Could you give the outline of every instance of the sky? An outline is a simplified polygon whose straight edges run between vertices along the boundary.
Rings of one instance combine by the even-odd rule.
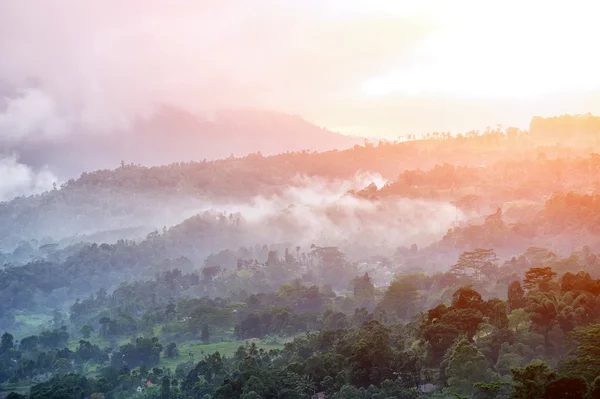
[[[487,126],[527,126],[532,116],[590,112],[600,115],[600,51],[600,24],[595,23],[600,7],[593,1],[507,1],[296,0],[101,0],[2,0],[0,10],[0,139],[25,140],[74,134],[98,134],[111,129],[128,127],[139,117],[148,116],[158,104],[170,104],[207,117],[224,108],[259,108],[299,115],[322,126],[345,133],[394,139],[405,134],[441,131],[458,133]]]

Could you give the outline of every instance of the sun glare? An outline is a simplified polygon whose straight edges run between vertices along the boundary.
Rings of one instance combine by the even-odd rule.
[[[455,12],[442,6],[429,9],[439,22],[438,29],[413,48],[411,65],[398,67],[390,66],[388,70],[363,82],[361,86],[362,92],[368,96],[378,96],[394,93],[410,95],[421,94],[455,95],[482,98],[510,98],[522,100],[534,100],[549,93],[585,91],[597,88],[600,83],[600,56],[594,49],[600,36],[600,30],[589,14],[576,5],[568,9],[554,4],[518,4],[511,2],[488,8],[472,3],[452,3]],[[593,9],[599,9],[594,4],[586,3]]]

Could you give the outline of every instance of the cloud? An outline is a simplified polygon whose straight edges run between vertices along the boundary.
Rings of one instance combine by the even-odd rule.
[[[18,137],[40,131],[50,134],[87,130],[103,131],[128,129],[137,117],[150,115],[157,104],[166,103],[196,113],[210,113],[222,108],[253,107],[303,114],[351,92],[367,77],[380,71],[382,66],[408,57],[410,48],[431,29],[425,24],[399,16],[342,14],[336,1],[319,2],[311,0],[301,5],[273,0],[241,1],[108,1],[99,2],[8,0],[0,3],[0,79],[19,90],[18,98],[9,100],[9,106],[1,115],[0,133]]]
[[[158,196],[156,192],[138,192],[134,196],[129,189],[104,191],[89,187],[82,190],[67,187],[68,192],[57,192],[53,201],[43,201],[43,212],[32,212],[26,204],[38,203],[29,199],[3,205],[13,210],[13,216],[3,221],[7,234],[0,234],[0,246],[6,251],[12,250],[24,238],[41,240],[49,236],[55,239],[113,231],[103,239],[119,239],[123,228],[141,234],[170,225],[175,233],[174,240],[181,234],[187,238],[180,244],[188,249],[180,253],[198,260],[212,252],[244,246],[285,243],[306,248],[313,244],[338,246],[355,260],[373,254],[392,255],[398,247],[415,244],[424,247],[441,238],[455,222],[464,220],[464,215],[448,202],[423,200],[398,197],[383,197],[372,201],[348,194],[348,190],[360,190],[373,182],[381,188],[386,182],[380,175],[361,174],[352,179],[334,179],[300,176],[293,179],[275,195],[256,197],[246,201],[211,197],[201,198],[171,191]],[[0,199],[7,199],[24,191],[40,192],[52,187],[53,175],[47,170],[33,171],[12,156],[0,160]],[[14,212],[29,222],[16,229],[10,227],[14,220]],[[239,224],[228,216],[239,214]],[[227,223],[219,222],[224,213]],[[69,207],[62,203],[68,197]]]
[[[0,201],[7,201],[17,196],[42,193],[52,188],[54,183],[59,181],[48,169],[43,169],[36,171],[32,170],[29,166],[19,163],[16,154],[4,157],[0,157]]]
[[[420,245],[426,246],[441,238],[455,222],[466,220],[464,214],[449,202],[413,199],[400,197],[386,197],[374,200],[364,199],[348,194],[348,190],[361,190],[372,182],[381,188],[386,182],[380,175],[360,174],[353,179],[345,180],[335,180],[313,177],[298,177],[285,189],[277,195],[269,197],[259,196],[246,203],[220,203],[203,204],[198,208],[187,209],[187,215],[202,214],[207,211],[239,214],[243,222],[240,227],[227,232],[226,238],[221,245],[222,249],[268,243],[288,243],[308,247],[312,244],[338,246],[353,257],[360,258],[370,253],[391,254],[400,246]]]
[[[151,115],[157,104],[169,104],[193,113],[212,114],[216,109],[244,107],[265,108],[303,116],[322,125],[343,128],[355,125],[354,134],[392,136],[438,130],[460,131],[495,123],[523,125],[533,114],[600,111],[597,91],[591,101],[583,91],[597,86],[600,57],[589,49],[597,46],[598,24],[593,23],[597,8],[594,2],[582,0],[567,4],[532,1],[525,4],[511,0],[492,5],[470,0],[447,1],[425,0],[421,2],[378,0],[307,0],[300,2],[272,0],[201,0],[143,1],[5,0],[0,3],[0,87],[5,83],[20,92],[18,105],[34,108],[3,116],[18,133],[0,130],[0,136],[24,137],[24,132],[126,132],[138,117]],[[578,102],[577,108],[564,98],[563,92]],[[31,113],[38,117],[36,124],[26,119]],[[381,119],[380,107],[390,111]]]
[[[37,89],[26,89],[21,91],[16,98],[5,98],[5,111],[0,113],[0,132],[4,133],[4,138],[10,140],[17,140],[29,135],[34,134],[50,138],[65,134],[67,130],[67,121],[60,117],[56,112],[56,105],[53,99],[44,92]]]
[[[263,212],[262,216],[253,220],[253,231],[264,230],[272,240],[293,242],[305,246],[314,243],[318,245],[335,245],[354,255],[365,255],[360,251],[367,251],[376,248],[393,252],[398,246],[415,244],[427,245],[443,236],[454,222],[465,217],[453,205],[443,202],[394,197],[371,200],[356,197],[348,194],[348,190],[362,189],[372,182],[381,187],[386,181],[378,175],[364,174],[358,176],[353,180],[328,181],[324,179],[313,178],[297,182],[279,196],[255,199],[252,204],[255,210]],[[242,211],[243,216],[249,214]]]

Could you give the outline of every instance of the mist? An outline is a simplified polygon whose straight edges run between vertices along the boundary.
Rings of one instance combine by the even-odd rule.
[[[68,134],[124,132],[130,129],[137,119],[151,115],[157,106],[167,104],[210,119],[221,109],[250,107],[300,114],[315,106],[315,99],[341,95],[347,86],[357,84],[366,76],[377,71],[381,62],[396,58],[391,50],[403,54],[412,40],[421,36],[424,29],[409,21],[366,21],[348,17],[341,19],[333,18],[326,6],[311,1],[304,6],[290,6],[271,0],[262,0],[251,6],[239,1],[211,2],[207,1],[193,2],[178,0],[171,2],[97,2],[90,4],[61,0],[44,2],[8,0],[0,5],[0,52],[3,56],[0,74],[6,104],[0,115],[0,128],[10,140],[47,138]],[[397,40],[392,34],[406,33],[404,40]],[[360,33],[361,41],[348,44]],[[369,54],[369,62],[356,54]]]
[[[15,197],[25,195],[38,194],[44,192],[53,188],[53,184],[58,181],[57,177],[50,171],[45,168],[34,170],[29,166],[19,162],[17,154],[1,157],[0,155],[0,201],[8,201]]]
[[[350,179],[328,179],[298,175],[272,195],[259,195],[245,201],[192,196],[184,194],[131,193],[125,190],[90,195],[89,191],[71,192],[70,196],[87,198],[84,203],[71,203],[68,208],[57,203],[38,216],[28,214],[28,223],[12,228],[9,218],[5,220],[6,233],[0,243],[5,251],[11,252],[24,239],[37,240],[41,243],[59,242],[65,245],[78,242],[92,242],[99,239],[112,244],[123,237],[141,242],[149,232],[167,230],[172,234],[182,233],[186,240],[196,236],[189,256],[199,262],[210,253],[234,248],[275,243],[289,243],[307,248],[313,244],[321,246],[338,246],[354,258],[371,254],[391,254],[400,246],[426,246],[439,239],[457,222],[463,221],[465,217],[455,206],[446,202],[395,197],[376,199],[365,199],[352,194],[350,190],[360,190],[372,183],[381,188],[387,181],[378,174],[361,173]],[[37,175],[11,157],[12,168],[20,171],[20,184],[5,188],[4,195],[9,197],[19,190],[42,190],[52,185],[51,174],[44,170]],[[11,215],[11,209],[25,209],[39,202],[34,198],[4,204],[0,214]],[[56,203],[41,197],[40,201],[49,204]],[[63,188],[54,193],[60,198]],[[110,194],[110,203],[102,199]]]
[[[122,161],[154,165],[186,160],[212,159],[260,151],[267,154],[308,149],[317,151],[348,148],[362,141],[324,135],[316,126],[292,129],[268,118],[262,122],[238,120],[239,115],[219,116],[222,111],[239,110],[272,111],[289,115],[301,115],[313,123],[312,114],[332,102],[351,97],[364,79],[380,70],[382,64],[406,57],[413,42],[427,33],[429,27],[403,17],[385,18],[370,16],[365,19],[349,14],[342,18],[336,17],[335,4],[310,1],[297,6],[270,0],[260,0],[251,6],[241,1],[212,2],[208,1],[92,2],[10,0],[0,3],[0,51],[3,61],[0,66],[0,152],[19,154],[22,163],[34,168],[46,167],[63,180],[77,176],[83,171],[115,167]],[[165,121],[161,115],[166,105],[178,115]]]
[[[338,247],[354,260],[377,254],[392,255],[398,247],[416,245],[424,247],[442,238],[449,228],[466,219],[465,215],[453,205],[447,202],[396,197],[377,199],[365,199],[352,194],[350,190],[360,190],[372,183],[381,188],[387,181],[379,174],[361,173],[350,179],[332,179],[298,176],[282,191],[271,196],[257,196],[246,202],[216,201],[203,202],[196,200],[195,206],[184,211],[181,216],[189,218],[180,224],[173,224],[174,238],[180,231],[186,231],[185,236],[197,234],[198,240],[193,249],[196,258],[227,249],[273,243],[301,246],[306,249],[313,245]],[[204,222],[198,225],[196,219]]]
[[[246,203],[211,206],[211,209],[240,215],[243,221],[241,242],[232,243],[224,248],[240,245],[254,245],[269,242],[290,243],[304,247],[314,244],[320,246],[337,246],[350,256],[357,258],[369,254],[391,254],[400,246],[426,246],[439,239],[456,223],[466,220],[464,214],[448,202],[393,197],[369,200],[350,194],[349,190],[360,190],[373,183],[380,188],[387,182],[382,176],[375,174],[360,174],[350,180],[329,180],[321,178],[297,177],[282,193],[269,197],[259,196]]]

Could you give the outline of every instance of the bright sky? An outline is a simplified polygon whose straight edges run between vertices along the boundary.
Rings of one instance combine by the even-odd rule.
[[[498,123],[525,127],[533,114],[550,115],[571,112],[578,113],[599,112],[600,64],[600,52],[594,51],[600,41],[600,26],[596,21],[600,5],[592,1],[561,2],[557,1],[432,1],[408,2],[412,7],[401,1],[360,2],[365,13],[380,11],[380,15],[394,13],[434,26],[434,30],[413,45],[410,62],[384,65],[380,73],[365,80],[360,87],[360,96],[368,97],[372,104],[396,102],[411,106],[411,99],[420,106],[412,107],[417,114],[431,110],[429,117],[433,120],[439,118],[447,122],[447,127],[434,123],[422,125],[443,130],[478,128]],[[447,107],[460,112],[462,121],[455,121],[441,110],[443,102],[448,102]],[[470,116],[467,109],[474,103],[478,103]],[[486,122],[478,116],[481,111],[490,119]],[[390,132],[387,127],[382,126],[382,131]],[[413,124],[417,132],[421,125]]]
[[[3,85],[15,88],[21,98],[9,100],[3,108],[0,97],[0,134],[26,135],[39,130],[51,135],[85,126],[101,130],[128,123],[138,115],[148,113],[156,103],[165,102],[196,112],[208,113],[226,107],[256,107],[302,115],[307,119],[343,132],[394,138],[401,134],[434,131],[459,132],[498,124],[526,127],[532,116],[591,112],[600,115],[600,26],[597,22],[600,6],[595,1],[387,0],[246,0],[98,1],[50,0],[41,3],[36,0],[7,0],[0,2],[0,95]]]
[[[600,53],[593,51],[600,32],[594,16],[599,9],[590,4],[586,7],[564,3],[560,7],[551,2],[498,2],[495,7],[484,1],[474,2],[443,2],[423,12],[430,12],[441,24],[438,30],[414,46],[415,53],[420,60],[410,68],[400,67],[368,82],[366,88],[375,94],[398,90],[410,93],[425,91],[482,96],[526,98],[562,90],[584,90],[592,86],[597,87],[599,80]]]

